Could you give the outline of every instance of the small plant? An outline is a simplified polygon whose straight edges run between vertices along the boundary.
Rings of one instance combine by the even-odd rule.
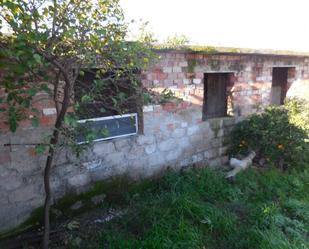
[[[173,100],[176,100],[177,99],[174,93],[169,89],[165,88],[160,95],[160,101],[159,99],[160,104],[164,104]]]
[[[282,169],[286,169],[296,166],[304,165],[308,160],[308,144],[305,139],[308,139],[308,134],[305,129],[301,129],[302,125],[297,125],[296,122],[291,122],[297,120],[294,113],[290,110],[293,105],[290,103],[285,107],[270,107],[260,114],[253,114],[246,120],[238,124],[234,129],[231,136],[232,142],[232,154],[245,154],[252,150],[254,150],[257,154],[257,159],[263,159],[267,164],[271,164]]]
[[[185,35],[181,34],[183,35],[176,35],[167,37],[166,41],[165,41],[163,46],[165,46],[167,48],[176,49],[180,49],[185,47],[189,42],[189,38]]]
[[[180,102],[181,100],[180,98],[176,97],[174,92],[171,90],[167,88],[166,88],[160,93],[148,90],[144,90],[143,97],[144,103],[145,105],[150,104],[165,104],[169,102]]]

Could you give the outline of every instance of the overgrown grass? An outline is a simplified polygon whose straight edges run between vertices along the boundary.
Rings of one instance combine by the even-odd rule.
[[[172,248],[243,249],[255,248],[264,249],[301,249],[309,248],[309,171],[283,173],[275,169],[262,172],[251,169],[238,175],[233,183],[228,183],[220,173],[205,169],[193,170],[180,173],[170,172],[160,179],[152,181],[147,188],[130,194],[128,201],[128,210],[127,214],[106,224],[105,228],[100,231],[93,231],[92,238],[82,243],[79,248],[103,249],[108,248],[134,249],[138,248],[157,249]]]

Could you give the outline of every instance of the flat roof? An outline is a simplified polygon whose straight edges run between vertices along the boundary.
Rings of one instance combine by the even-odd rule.
[[[154,45],[154,50],[158,52],[177,53],[197,53],[201,54],[220,55],[249,55],[272,56],[276,56],[299,57],[309,57],[309,52],[303,52],[284,50],[262,49],[242,48],[224,47],[202,46],[183,46],[175,48],[170,47],[166,47],[166,45],[159,45]]]

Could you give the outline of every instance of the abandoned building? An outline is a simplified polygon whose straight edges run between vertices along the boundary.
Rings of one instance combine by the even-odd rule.
[[[96,181],[119,175],[127,175],[135,179],[153,176],[168,167],[179,168],[194,164],[207,165],[211,167],[222,165],[228,161],[226,139],[234,124],[244,119],[247,115],[260,111],[270,104],[281,105],[286,98],[295,97],[308,98],[309,86],[309,56],[300,54],[244,52],[204,52],[172,50],[158,50],[159,60],[141,74],[143,87],[158,93],[167,92],[172,93],[175,98],[159,103],[145,105],[141,116],[135,112],[120,116],[88,117],[79,122],[83,123],[90,119],[96,126],[109,128],[109,136],[97,137],[93,150],[77,160],[69,151],[59,151],[56,156],[52,178],[52,187],[55,198],[59,198],[72,191],[77,192],[84,190]],[[55,119],[55,111],[52,101],[45,100],[40,103],[41,115],[39,128],[32,127],[30,123],[24,122],[15,133],[10,133],[4,123],[0,122],[0,230],[3,231],[14,227],[26,219],[35,208],[43,205],[44,193],[42,173],[46,157],[42,155],[35,155],[33,146],[3,146],[3,144],[26,143],[39,143],[43,133],[49,130]]]

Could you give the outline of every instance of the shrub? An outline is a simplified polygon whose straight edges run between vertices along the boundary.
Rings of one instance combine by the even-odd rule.
[[[254,150],[257,154],[258,159],[264,158],[267,163],[283,169],[287,169],[296,166],[303,166],[308,160],[308,142],[307,144],[308,134],[305,128],[306,122],[304,123],[300,122],[300,116],[298,116],[302,106],[300,102],[287,102],[284,107],[270,107],[260,114],[252,114],[249,118],[238,124],[236,126],[232,132],[232,148],[231,152],[233,155],[240,154],[245,154],[252,150]]]
[[[309,102],[302,99],[299,99],[295,98],[285,102],[285,107],[288,111],[290,122],[297,126],[298,127],[306,131],[309,136]]]

